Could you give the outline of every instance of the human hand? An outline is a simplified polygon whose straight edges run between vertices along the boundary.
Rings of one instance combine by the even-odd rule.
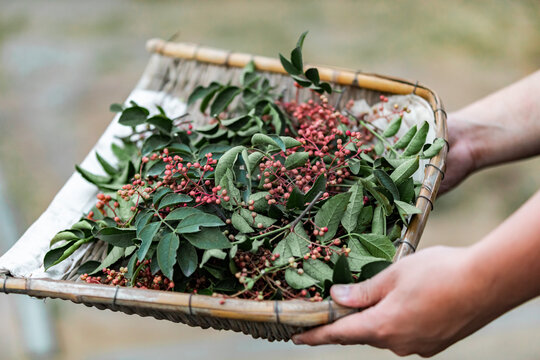
[[[496,316],[486,316],[488,307],[481,303],[487,298],[484,293],[484,286],[489,286],[471,275],[468,257],[469,249],[463,248],[433,247],[419,252],[403,259],[367,281],[352,285],[334,285],[331,290],[332,297],[338,304],[365,309],[362,311],[342,318],[331,324],[317,328],[293,337],[295,344],[317,345],[326,344],[365,344],[388,349],[401,356],[415,353],[424,356],[432,356],[480,328]]]
[[[474,171],[476,170],[476,164],[473,151],[472,150],[471,137],[469,136],[472,132],[474,125],[462,119],[458,116],[454,114],[449,114],[448,119],[448,134],[449,150],[446,161],[446,166],[445,177],[442,182],[439,191],[439,195],[449,191],[459,184]]]

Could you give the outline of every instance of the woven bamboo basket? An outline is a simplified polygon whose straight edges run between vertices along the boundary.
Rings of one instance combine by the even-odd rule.
[[[238,299],[227,299],[223,304],[220,298],[200,295],[91,284],[76,281],[77,275],[73,272],[66,275],[64,280],[5,277],[0,280],[0,290],[5,293],[24,294],[39,298],[58,298],[98,308],[179,322],[198,327],[231,330],[270,340],[289,340],[292,335],[331,322],[358,310],[340,306],[329,300],[314,303],[301,300],[273,301],[257,301]],[[209,84],[213,80],[237,82],[244,66],[250,61],[254,62],[257,70],[267,76],[272,84],[280,90],[286,99],[293,96],[293,82],[286,73],[277,59],[225,51],[184,43],[175,43],[154,39],[147,42],[147,49],[153,54],[137,88],[155,91],[176,97],[186,99],[196,86]],[[446,115],[442,102],[434,91],[418,83],[390,77],[334,68],[316,66],[319,71],[321,80],[330,82],[342,92],[329,95],[329,102],[340,108],[345,99],[365,99],[370,105],[378,100],[380,95],[402,95],[414,93],[428,102],[434,114],[437,137],[447,139]],[[416,205],[422,212],[412,217],[405,233],[399,241],[394,262],[415,251],[431,211],[439,186],[444,174],[447,146],[425,166],[423,183]],[[102,257],[106,247],[96,242],[94,247],[89,249],[81,262]],[[304,101],[312,95],[308,90],[301,93]]]

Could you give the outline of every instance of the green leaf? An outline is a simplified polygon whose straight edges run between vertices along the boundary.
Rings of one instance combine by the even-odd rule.
[[[304,31],[300,36],[297,42],[296,47],[302,49],[305,38],[308,33],[308,31]]]
[[[291,53],[291,62],[294,67],[302,72],[303,72],[303,65],[302,52],[301,48],[297,47],[298,48],[293,49]]]
[[[136,234],[138,235],[146,225],[154,216],[154,212],[153,211],[146,209],[148,210],[143,210],[137,214],[135,221]]]
[[[161,135],[152,135],[143,142],[142,149],[141,151],[143,156],[149,155],[150,153],[164,149],[170,142],[171,140],[169,136]]]
[[[118,122],[123,125],[133,127],[144,123],[149,113],[147,109],[138,106],[134,106],[124,110],[121,115]]]
[[[238,230],[239,232],[244,233],[250,233],[254,231],[254,230],[249,224],[241,215],[236,212],[232,214],[231,221],[231,222],[234,228]]]
[[[424,151],[423,150],[422,158],[427,159],[429,159],[437,155],[444,146],[445,146],[446,142],[443,138],[436,138],[431,146]]]
[[[317,213],[315,217],[315,225],[319,228],[328,227],[328,231],[318,240],[324,242],[332,238],[336,233],[342,217],[347,207],[351,195],[350,191],[345,193],[341,193],[334,196],[327,200]]]
[[[394,148],[397,149],[402,149],[406,147],[410,143],[412,139],[415,135],[417,131],[417,127],[418,126],[414,125],[394,144]]]
[[[219,249],[230,248],[231,244],[229,241],[217,227],[213,227],[211,228],[204,228],[200,231],[195,233],[187,233],[183,235],[191,244],[200,249]]]
[[[208,87],[201,86],[197,86],[188,98],[187,106],[191,105],[198,100],[206,98],[211,95],[215,94],[221,87],[221,85],[220,84],[216,82],[212,82]],[[204,112],[203,108],[201,111]]]
[[[99,186],[101,185],[110,183],[111,179],[110,177],[96,175],[84,169],[77,165],[75,165],[76,170],[84,179],[93,184]]]
[[[406,161],[396,168],[390,175],[391,180],[398,186],[404,182],[408,179],[415,173],[419,166],[419,157],[414,158]]]
[[[296,269],[288,268],[285,271],[285,279],[288,285],[295,289],[299,289],[297,290],[308,288],[314,285],[319,285],[319,282],[315,279],[308,275],[304,272],[301,276]]]
[[[303,268],[305,273],[318,281],[322,284],[327,280],[331,281],[333,276],[333,271],[329,265],[320,260],[315,260],[311,258],[303,261]]]
[[[177,193],[170,193],[165,195],[159,204],[159,208],[160,210],[164,208],[169,207],[175,206],[180,204],[185,203],[192,201],[191,197],[185,194]]]
[[[119,260],[124,257],[125,253],[125,248],[121,247],[113,247],[99,266],[99,267],[95,268],[90,274],[93,274],[98,272],[105,268],[108,268]]]
[[[181,207],[174,210],[167,215],[165,219],[167,221],[175,221],[182,220],[191,215],[200,215],[204,213],[200,210],[196,208],[190,207]]]
[[[135,230],[129,229],[123,229],[112,227],[108,227],[100,230],[96,235],[97,238],[111,245],[125,248],[133,245],[133,240],[136,236]]]
[[[377,257],[372,256],[370,252],[356,239],[351,237],[348,241],[348,246],[351,250],[347,258],[351,271],[355,272],[359,272],[363,271],[364,266],[374,262],[378,262],[382,260]]]
[[[247,115],[243,115],[237,117],[221,121],[221,125],[222,125],[234,131],[238,131],[239,130],[247,124],[251,118],[251,116]]]
[[[123,110],[123,106],[122,104],[114,103],[110,105],[109,110],[116,113],[124,111]]]
[[[190,243],[186,241],[182,241],[179,246],[177,253],[177,261],[180,268],[183,274],[187,277],[191,276],[195,271],[197,267],[198,263],[198,258],[196,250]]]
[[[408,156],[416,154],[421,150],[425,143],[427,135],[429,130],[429,126],[428,122],[424,121],[423,125],[421,126],[405,149],[403,153],[404,156]]]
[[[212,116],[216,117],[227,108],[227,107],[237,95],[241,93],[241,89],[235,86],[228,86],[223,89],[217,93],[216,97],[211,105],[210,112]]]
[[[355,282],[352,277],[351,270],[350,270],[348,261],[346,256],[341,255],[335,263],[333,273],[332,280],[334,284],[347,284]]]
[[[295,186],[291,192],[286,204],[286,208],[290,210],[291,209],[302,208],[306,202],[304,194]]]
[[[45,255],[43,262],[43,263],[45,270],[60,262],[59,260],[62,256],[74,243],[75,242],[70,242],[60,247],[53,249],[49,250]]]
[[[201,264],[200,262],[199,268],[202,268],[210,258],[217,258],[222,260],[226,258],[227,254],[223,250],[217,249],[210,249],[205,251],[202,257]]]
[[[416,207],[405,202],[399,201],[395,201],[396,207],[397,205],[398,210],[401,215],[406,215],[417,214],[421,213],[421,210]]]
[[[215,170],[215,183],[220,184],[223,177],[228,169],[232,169],[236,161],[238,156],[245,148],[244,146],[235,146],[224,153],[218,161]]]
[[[280,61],[283,67],[286,72],[292,75],[301,75],[302,73],[302,69],[297,69],[290,61],[286,59],[283,55],[279,54]]]
[[[283,147],[279,145],[278,144],[273,138],[267,135],[258,133],[253,135],[251,139],[251,143],[254,145],[262,145],[273,146],[277,148],[280,148],[285,151],[283,142],[282,141]]]
[[[141,244],[137,253],[138,258],[140,261],[144,260],[146,256],[151,244],[155,237],[161,225],[161,221],[156,221],[158,222],[153,222],[148,224],[143,227],[141,231],[137,233],[137,237],[141,240]]]
[[[385,259],[391,262],[396,251],[394,246],[392,242],[386,236],[378,234],[362,234],[357,236],[362,244],[373,256]]]
[[[161,200],[162,200],[164,196],[170,193],[172,193],[172,189],[170,187],[164,186],[160,188],[153,194],[153,203],[156,205],[158,205]]]
[[[309,253],[308,243],[309,241],[309,237],[303,227],[300,221],[295,227],[293,231],[288,234],[285,238],[285,242],[289,247],[293,256],[299,257],[303,257],[304,255]]]
[[[348,190],[351,194],[346,210],[341,219],[341,223],[348,232],[352,232],[356,227],[358,222],[358,218],[361,211],[363,207],[363,187],[361,183],[357,182]]]
[[[240,214],[248,223],[253,225],[254,226],[258,226],[258,224],[262,224],[264,228],[268,227],[275,223],[277,219],[275,219],[259,214],[256,215],[254,219],[252,216],[252,212],[247,209],[243,208],[240,209]]]
[[[291,249],[286,239],[282,239],[276,246],[273,251],[273,254],[279,254],[279,256],[273,263],[274,266],[282,266],[287,264],[290,257],[294,257]]]
[[[68,241],[77,240],[83,237],[84,237],[84,233],[81,231],[64,230],[57,233],[53,238],[50,243],[50,246],[60,241]]]
[[[305,73],[305,75],[311,82],[315,84],[319,84],[320,80],[319,73],[317,69],[315,68],[309,68]]]
[[[173,279],[173,269],[176,262],[177,255],[177,251],[179,247],[179,240],[178,236],[174,233],[168,233],[163,236],[159,242],[157,249],[157,258],[159,266],[163,274],[169,279]]]
[[[253,200],[254,202],[253,206],[255,211],[260,213],[266,211],[268,208],[268,200],[266,200],[265,196],[270,194],[268,193],[270,192],[262,191],[261,192],[257,192],[250,195],[248,200],[250,201]]]
[[[113,176],[118,174],[118,170],[104,159],[96,150],[96,157],[98,161],[104,170],[107,174]]]
[[[100,261],[90,260],[83,264],[77,269],[77,273],[78,275],[89,274],[93,273],[96,269],[99,269],[100,265]]]
[[[364,187],[375,199],[384,209],[384,213],[389,216],[392,212],[392,206],[389,201],[388,198],[376,189],[375,184],[370,181],[364,180],[365,179],[360,179]]]
[[[235,206],[241,201],[240,196],[240,192],[234,184],[234,176],[232,170],[227,168],[224,176],[220,180],[219,184],[222,188],[226,189],[230,198],[230,202],[222,202],[221,205],[224,208],[228,210],[232,210],[233,206]]]
[[[148,123],[154,126],[161,132],[168,134],[171,132],[173,124],[171,119],[163,115],[156,115],[145,121]]]
[[[306,193],[305,198],[305,203],[311,203],[316,197],[320,192],[325,192],[326,188],[326,179],[325,175],[319,175],[315,181],[313,185],[310,190]]]
[[[248,166],[251,173],[253,173],[264,156],[263,153],[256,151],[248,155]]]
[[[288,170],[293,169],[299,167],[303,165],[309,160],[309,156],[307,152],[295,152],[288,156],[287,157],[284,165]]]
[[[403,182],[399,185],[398,184],[398,189],[400,193],[400,200],[408,203],[412,202],[415,197],[414,185],[414,181],[411,177],[409,179]]]
[[[291,137],[287,136],[280,136],[281,139],[284,144],[286,149],[294,148],[295,147],[302,146],[302,143],[295,139]]]
[[[359,214],[357,226],[354,231],[356,233],[360,233],[364,231],[370,224],[371,226],[373,215],[373,207],[371,206],[364,206]]]
[[[374,211],[372,223],[372,232],[378,234],[385,235],[386,233],[386,217],[384,213],[384,211],[381,205],[377,205]]]
[[[395,135],[399,130],[401,126],[402,121],[402,117],[400,115],[399,117],[393,120],[388,126],[383,133],[383,136],[386,137],[391,137]]]
[[[200,227],[215,227],[224,226],[225,224],[220,218],[214,215],[202,212],[204,213],[200,213],[190,215],[183,219],[178,225],[175,231],[180,234],[194,233],[200,231]]]
[[[400,195],[398,189],[396,185],[389,175],[383,170],[377,169],[375,169],[373,173],[382,186],[388,190],[393,197],[394,200],[398,200],[400,199]]]

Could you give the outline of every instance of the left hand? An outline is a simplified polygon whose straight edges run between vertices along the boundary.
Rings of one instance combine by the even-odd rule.
[[[371,279],[355,285],[334,285],[331,290],[332,298],[339,304],[350,307],[365,308],[360,312],[344,317],[331,324],[314,329],[292,337],[295,344],[319,345],[324,344],[366,344],[381,348],[387,348],[402,356],[416,353],[422,356],[431,356],[443,350],[452,344],[475,331],[494,318],[490,313],[490,307],[481,302],[488,297],[484,288],[489,286],[470,273],[467,258],[469,249],[461,248],[433,247],[419,252],[404,259],[388,268]]]

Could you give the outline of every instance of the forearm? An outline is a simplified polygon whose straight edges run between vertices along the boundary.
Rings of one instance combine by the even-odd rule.
[[[529,76],[452,114],[453,120],[461,123],[459,136],[463,136],[467,138],[474,161],[475,170],[510,161],[521,159],[540,154],[540,70]]]
[[[483,297],[479,305],[491,310],[484,313],[485,320],[489,321],[509,310],[535,297],[540,295],[540,223],[537,218],[540,211],[540,191],[533,196],[533,197],[508,219],[485,238],[469,249],[470,279],[480,291],[476,294]]]

